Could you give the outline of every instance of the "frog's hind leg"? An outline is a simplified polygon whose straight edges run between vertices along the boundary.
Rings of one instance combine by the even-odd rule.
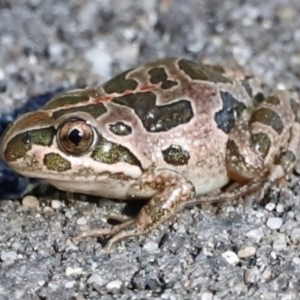
[[[192,183],[184,177],[175,172],[167,170],[160,170],[153,173],[149,173],[142,176],[134,186],[130,189],[129,194],[134,195],[138,195],[145,191],[153,190],[157,191],[151,199],[145,205],[140,211],[136,218],[126,221],[122,224],[114,226],[110,229],[106,228],[102,229],[94,229],[89,231],[83,232],[73,239],[74,243],[83,238],[87,237],[110,236],[111,238],[107,243],[103,250],[108,251],[112,248],[113,244],[130,237],[146,234],[157,227],[160,224],[174,215],[183,208],[182,203],[193,198],[195,193],[195,189]]]

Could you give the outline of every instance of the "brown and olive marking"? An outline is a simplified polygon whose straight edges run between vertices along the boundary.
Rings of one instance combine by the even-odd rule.
[[[109,127],[110,131],[119,136],[126,136],[131,134],[132,132],[132,128],[128,125],[122,122],[117,122],[113,124],[110,124]]]
[[[140,93],[130,94],[119,97],[112,100],[112,102],[132,108],[141,120],[146,130],[150,132],[158,132],[167,131],[177,126],[187,123],[194,117],[194,113],[190,101],[184,99],[167,105],[159,106],[156,105],[156,95],[151,92]]]
[[[216,122],[218,127],[226,133],[228,134],[233,127],[234,127],[236,119],[241,115],[246,106],[244,103],[240,102],[236,99],[229,93],[220,91],[220,96],[223,103],[223,106],[221,110],[216,113],[214,118]]]
[[[90,95],[84,90],[80,92],[73,92],[75,93],[70,92],[70,93],[63,94],[51,100],[46,104],[43,107],[44,110],[48,110],[52,109],[59,108],[70,105],[73,105],[84,102],[89,100],[90,96],[94,96],[92,95]]]
[[[296,156],[295,155],[292,151],[288,150],[282,153],[281,154],[279,158],[275,163],[278,165],[281,165],[285,172],[289,172],[291,167],[292,166],[293,166],[296,160]]]
[[[130,69],[116,76],[112,79],[107,82],[103,85],[103,89],[104,89],[106,93],[110,94],[113,93],[117,93],[121,94],[128,90],[133,91],[131,90],[135,90],[138,86],[138,82],[132,79],[126,79],[126,75],[133,69]]]
[[[148,73],[150,77],[150,81],[152,84],[156,84],[161,83],[161,88],[164,89],[169,89],[174,86],[178,85],[178,83],[176,81],[168,80],[168,76],[164,68],[160,67],[161,68],[155,67],[157,68],[150,69]]]
[[[54,112],[53,113],[52,115],[54,119],[58,119],[60,117],[65,114],[69,114],[79,112],[85,112],[96,118],[107,112],[107,110],[104,105],[103,103],[96,103],[98,104],[93,104],[75,107],[72,107],[64,109],[63,108]]]
[[[60,156],[59,154],[55,153],[49,153],[44,156],[43,162],[47,169],[53,171],[61,172],[65,172],[71,169],[71,163],[67,160]]]
[[[46,128],[33,130],[19,134],[9,141],[5,150],[4,155],[7,161],[14,161],[20,158],[24,157],[25,154],[31,149],[33,144],[44,146],[50,146],[52,143],[56,132],[53,126]]]
[[[280,102],[279,98],[274,95],[267,97],[265,100],[266,103],[269,103],[276,106],[279,105],[280,105],[281,102]]]
[[[295,117],[295,121],[298,123],[300,123],[300,106],[299,102],[292,98],[291,97],[290,102],[291,108]]]
[[[193,80],[211,81],[215,83],[229,83],[232,81],[231,80],[224,76],[222,74],[218,68],[213,66],[198,64],[188,60],[183,59],[178,62],[178,64],[179,68],[187,75]]]
[[[113,143],[103,138],[100,138],[100,142],[99,143],[93,151],[91,155],[92,158],[96,161],[101,162],[107,164],[115,164],[119,162],[122,162],[141,167],[140,161],[126,148],[118,144]]]
[[[58,143],[61,149],[65,152],[69,154],[76,155],[81,155],[85,153],[90,150],[90,148],[94,141],[95,137],[94,131],[92,127],[85,120],[78,118],[72,118],[67,120],[59,126],[57,138],[58,138]]]
[[[257,122],[270,126],[279,134],[281,134],[284,128],[284,125],[281,118],[280,117],[276,112],[270,109],[262,107],[255,111],[253,113],[251,116],[250,123],[254,123]]]
[[[164,159],[167,163],[176,166],[184,165],[188,164],[188,162],[190,158],[189,152],[181,148],[180,146],[176,145],[171,145],[171,146],[164,150],[162,152]]]
[[[261,133],[253,134],[251,137],[251,148],[254,149],[258,150],[261,154],[263,158],[265,158],[269,152],[271,145],[271,141],[267,134],[260,132]]]

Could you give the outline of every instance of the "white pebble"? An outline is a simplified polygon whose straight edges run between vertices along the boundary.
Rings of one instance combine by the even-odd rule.
[[[79,275],[84,273],[83,270],[83,268],[79,267],[75,268],[67,267],[65,272],[66,276]]]
[[[112,290],[116,289],[119,290],[122,286],[123,282],[120,280],[116,280],[109,282],[106,286],[106,287],[108,290]]]
[[[107,282],[107,281],[102,278],[99,274],[95,273],[91,275],[87,281],[87,283],[91,285],[91,284],[95,284],[100,287],[104,286]]]
[[[154,242],[149,242],[143,245],[143,249],[144,249],[150,253],[155,253],[158,249],[158,244]]]
[[[276,207],[276,211],[279,213],[283,213],[284,211],[284,205],[282,204],[278,204]]]
[[[292,260],[294,264],[299,265],[300,265],[300,258],[298,257],[294,257],[293,260]]]
[[[205,291],[207,292],[203,292],[201,296],[201,300],[212,300],[213,298],[213,294],[209,292]]]
[[[76,283],[75,279],[74,281],[70,281],[65,283],[65,288],[69,289],[73,288],[76,284]]]
[[[59,210],[62,206],[62,202],[58,200],[53,200],[52,199],[51,204],[52,209],[57,210]]]
[[[38,208],[40,204],[39,203],[38,199],[36,197],[32,196],[25,196],[22,201],[22,205],[26,207],[33,208]]]
[[[7,251],[9,252],[5,252],[1,254],[1,260],[4,261],[15,261],[17,258],[17,253],[14,251]]]
[[[87,219],[84,217],[82,217],[77,220],[77,224],[83,226],[87,224]]]
[[[238,256],[241,258],[247,258],[255,255],[256,251],[256,248],[252,246],[247,246],[238,251]]]
[[[276,206],[275,203],[270,202],[266,204],[265,208],[269,211],[273,211],[274,210]]]
[[[232,251],[227,251],[222,254],[222,255],[225,260],[230,264],[235,266],[236,265],[239,263],[239,257]]]
[[[261,228],[255,229],[254,229],[250,231],[246,234],[247,237],[252,239],[253,240],[258,243],[261,241],[264,236],[264,233],[263,228],[259,227]]]
[[[283,222],[282,218],[274,217],[270,217],[272,218],[269,218],[266,225],[271,229],[276,230],[280,229],[281,225],[282,227]]]

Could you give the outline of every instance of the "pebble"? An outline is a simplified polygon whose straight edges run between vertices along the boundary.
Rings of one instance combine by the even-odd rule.
[[[12,261],[12,262],[16,260],[17,258],[17,253],[14,251],[7,251],[9,252],[5,252],[1,254],[1,260],[4,261]]]
[[[81,217],[77,220],[77,224],[83,226],[87,224],[87,219],[85,217]]]
[[[294,228],[297,227],[298,227],[298,223],[294,220],[290,219],[288,219],[282,226],[280,229],[280,232],[284,232],[289,231]]]
[[[62,202],[58,200],[52,200],[51,203],[51,208],[55,210],[59,210],[62,206]]]
[[[87,283],[91,285],[94,284],[95,284],[100,287],[104,286],[107,282],[107,281],[102,278],[99,274],[95,273],[93,273],[89,278],[87,281]]]
[[[65,272],[66,276],[79,275],[84,273],[83,268],[79,267],[74,268],[68,267],[67,267]]]
[[[150,253],[154,253],[157,252],[158,248],[158,244],[154,242],[149,242],[145,244],[144,243],[143,249],[144,249]]]
[[[264,236],[264,232],[262,227],[259,227],[261,228],[250,230],[252,231],[247,232],[246,236],[251,239],[258,243],[261,241]]]
[[[275,203],[270,202],[266,204],[265,208],[269,211],[273,211],[274,210],[276,206]]]
[[[229,250],[229,251],[224,252],[222,255],[223,258],[230,264],[235,266],[236,265],[239,263],[239,257],[234,252]]]
[[[251,284],[256,283],[259,279],[259,271],[257,267],[252,267],[254,268],[248,269],[246,270],[244,274],[244,278],[245,284]]]
[[[284,205],[282,204],[278,204],[276,207],[276,211],[279,213],[283,213],[284,211]]]
[[[300,258],[298,257],[294,257],[293,260],[292,260],[294,264],[299,265],[300,265]]]
[[[22,201],[22,205],[26,207],[33,208],[37,208],[41,205],[40,204],[37,198],[33,196],[32,196],[28,195],[30,196],[25,196]]]
[[[106,285],[106,288],[109,290],[115,290],[113,289],[119,290],[122,286],[123,282],[120,280],[115,280],[110,282]]]
[[[266,269],[262,274],[262,278],[265,280],[267,280],[271,277],[272,273],[269,269]]]
[[[247,246],[238,251],[238,257],[241,258],[247,258],[255,255],[256,251],[256,248],[252,246]]]
[[[294,228],[291,230],[290,237],[291,241],[294,245],[298,245],[300,241],[300,228]]]
[[[209,292],[205,291],[207,292],[203,292],[201,296],[201,300],[212,300],[213,298],[213,294]]]
[[[266,224],[270,229],[274,230],[278,230],[282,226],[283,222],[282,218],[275,217],[271,217],[267,220],[267,224]]]
[[[274,240],[273,245],[273,249],[276,251],[281,251],[286,249],[287,247],[286,238],[284,234],[277,234]]]
[[[69,281],[65,283],[65,288],[69,289],[74,288],[75,284],[76,286],[76,282],[74,279],[73,281]]]

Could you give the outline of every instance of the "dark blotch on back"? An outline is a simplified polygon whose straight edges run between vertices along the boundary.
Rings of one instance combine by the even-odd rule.
[[[188,164],[188,162],[190,158],[189,152],[183,149],[179,146],[175,145],[171,145],[171,146],[164,150],[162,152],[164,159],[167,163],[176,166],[184,165]]]
[[[151,92],[146,92],[142,93],[138,93],[125,95],[114,99],[111,101],[131,108],[132,108],[141,120],[146,130],[150,132],[158,132],[167,131],[173,128],[182,124],[187,123],[192,119],[194,115],[191,103],[187,100],[180,100],[176,102],[166,105],[162,106],[156,106],[156,95]]]
[[[292,151],[288,150],[284,152],[283,152],[280,156],[276,163],[277,164],[281,165],[283,169],[287,172],[290,171],[291,166],[293,166],[296,160],[296,156],[295,155]]]
[[[95,118],[96,118],[107,112],[107,110],[104,105],[103,103],[98,103],[96,104],[91,104],[83,106],[74,107],[63,109],[53,112],[52,116],[53,116],[54,119],[58,119],[61,116],[65,114],[67,114],[79,112],[84,112],[88,113],[94,117]]]
[[[226,133],[229,133],[233,126],[234,126],[236,118],[238,118],[246,107],[245,103],[240,102],[236,99],[229,93],[220,91],[220,96],[222,100],[223,104],[223,108],[215,114],[215,120],[216,122],[218,127]]]
[[[157,68],[150,69],[148,73],[150,77],[150,81],[152,84],[156,84],[161,83],[161,88],[164,89],[168,89],[174,86],[178,85],[178,83],[176,81],[168,80],[168,76],[164,68],[160,67],[161,68],[155,67]]]
[[[253,112],[253,113],[250,120],[250,123],[258,122],[272,127],[278,134],[281,134],[283,130],[284,126],[282,120],[278,114],[274,111],[270,109],[266,108],[261,108]]]
[[[294,116],[295,114],[295,121],[298,123],[300,123],[300,107],[299,102],[292,98],[290,99],[290,103]]]
[[[115,134],[119,136],[126,136],[132,133],[132,128],[128,125],[122,122],[117,122],[113,124],[111,124],[109,125],[109,129]]]
[[[134,90],[137,88],[138,84],[138,82],[132,79],[126,79],[126,75],[133,69],[129,70],[128,70],[116,76],[112,79],[107,82],[103,85],[103,90],[104,88],[105,92],[109,94],[114,93],[123,93],[127,90]]]
[[[230,83],[231,81],[230,79],[222,75],[222,72],[219,71],[222,70],[222,69],[215,66],[211,66],[207,65],[197,64],[193,62],[188,60],[183,59],[178,62],[178,64],[179,68],[187,75],[192,79],[195,80],[211,81],[217,83],[219,82],[224,83]]]

